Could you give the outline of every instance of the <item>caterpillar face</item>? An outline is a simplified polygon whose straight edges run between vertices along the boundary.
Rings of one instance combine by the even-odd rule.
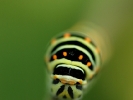
[[[65,64],[60,64],[56,66],[52,75],[53,80],[52,85],[51,91],[53,95],[58,97],[59,98],[64,99],[68,99],[70,100],[75,98],[79,98],[81,97],[83,92],[82,93],[83,88],[82,90],[83,86],[81,85],[85,85],[87,83],[85,79],[86,75],[86,73],[80,68],[79,67]]]
[[[53,96],[58,97],[56,98],[63,100],[61,99],[73,100],[78,98],[79,99],[82,97],[83,91],[82,92],[83,88],[82,85],[75,84],[75,85],[64,84],[60,82],[59,82],[58,78],[57,80],[53,80],[52,87],[51,86],[51,91],[53,95]]]
[[[73,100],[81,98],[83,94],[85,87],[88,86],[89,80],[93,78],[93,77],[97,72],[99,68],[100,64],[100,56],[99,52],[97,48],[88,36],[81,33],[67,32],[62,35],[57,37],[52,40],[50,45],[47,51],[46,56],[46,63],[49,71],[52,78],[51,89],[53,96],[59,99],[64,99]]]

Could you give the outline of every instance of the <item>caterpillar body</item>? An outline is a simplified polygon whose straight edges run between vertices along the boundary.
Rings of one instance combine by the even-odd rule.
[[[48,70],[50,73],[52,81],[51,84],[51,90],[52,96],[60,100],[64,99],[67,100],[77,100],[81,98],[87,86],[89,86],[89,83],[97,73],[101,64],[100,53],[97,47],[96,46],[88,36],[88,35],[78,32],[64,32],[64,33],[52,39],[50,44],[47,50],[46,55],[45,57]]]

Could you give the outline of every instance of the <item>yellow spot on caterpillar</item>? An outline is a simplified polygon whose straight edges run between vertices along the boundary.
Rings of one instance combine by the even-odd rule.
[[[78,82],[81,84],[84,82],[80,79]]]
[[[80,61],[81,60],[83,59],[83,55],[81,55],[78,57]]]
[[[87,37],[86,36],[85,41],[86,41],[90,43],[92,41]]]
[[[66,84],[68,82],[66,80],[62,79],[60,79],[61,83]]]
[[[91,66],[91,62],[87,62],[87,66],[90,67]]]
[[[96,73],[98,73],[100,69],[98,66],[96,69]]]
[[[56,41],[56,39],[52,39],[51,43],[54,44]]]
[[[74,81],[68,81],[64,79],[60,79],[61,83],[66,84],[73,85],[77,83]]]
[[[45,62],[48,62],[49,59],[46,57],[44,59]]]
[[[93,78],[93,74],[89,76],[89,79],[92,79]]]
[[[99,53],[100,52],[98,48],[96,48],[96,52]]]
[[[53,78],[56,79],[57,79],[57,75],[54,75]]]
[[[67,52],[63,52],[63,56],[67,56]]]
[[[64,36],[64,38],[66,38],[70,37],[70,33],[65,33]]]
[[[72,85],[76,84],[76,82],[74,81],[70,81],[69,84]]]
[[[57,59],[57,55],[53,55],[53,59],[56,60]]]

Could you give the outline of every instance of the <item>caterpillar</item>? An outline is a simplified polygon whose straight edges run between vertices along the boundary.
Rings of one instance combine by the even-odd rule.
[[[87,34],[82,33],[78,32],[63,32],[62,34],[52,39],[50,44],[48,48],[46,53],[45,60],[47,67],[48,70],[51,76],[51,93],[53,97],[58,99],[76,100],[80,99],[83,95],[85,90],[89,85],[90,82],[98,72],[101,64],[100,53],[99,49],[97,47]]]

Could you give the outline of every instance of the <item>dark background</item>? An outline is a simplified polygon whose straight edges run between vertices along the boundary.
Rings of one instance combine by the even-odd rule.
[[[114,52],[110,60],[104,67],[101,73],[101,76],[91,90],[82,100],[133,100],[133,77],[133,66],[132,68],[133,56],[133,12],[132,0],[96,0],[95,1],[91,0],[18,0],[0,0],[0,100],[47,100],[46,77],[46,67],[44,63],[44,56],[47,44],[50,39],[55,35],[69,28],[82,19],[84,19],[87,21],[91,21],[101,26],[107,30],[115,36],[116,33],[117,37],[117,41],[113,46]]]

